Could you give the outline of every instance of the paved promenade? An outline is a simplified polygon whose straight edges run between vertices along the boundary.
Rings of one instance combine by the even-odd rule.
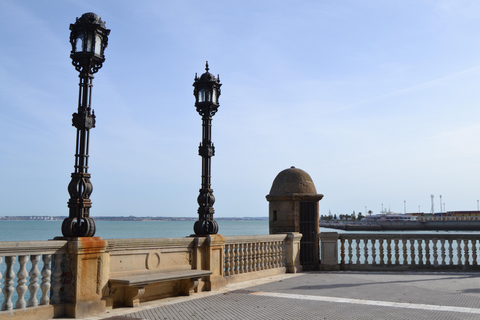
[[[358,272],[307,272],[309,273],[290,274],[233,285],[221,291],[199,293],[189,297],[179,297],[144,303],[140,307],[115,309],[104,315],[88,318],[93,320],[161,319],[286,319],[433,319],[480,319],[480,273],[390,273]]]

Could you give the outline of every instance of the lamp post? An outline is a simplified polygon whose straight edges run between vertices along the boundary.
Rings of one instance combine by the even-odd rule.
[[[68,188],[70,198],[68,202],[69,212],[69,217],[62,222],[62,233],[64,237],[92,237],[95,233],[95,222],[90,216],[91,202],[90,198],[93,188],[88,171],[89,130],[95,127],[95,115],[91,107],[91,95],[93,75],[100,69],[105,60],[104,51],[107,46],[109,30],[105,28],[105,22],[97,15],[90,12],[82,15],[74,24],[70,24],[70,41],[72,48],[71,55],[72,63],[79,74],[79,96],[77,113],[73,113],[72,124],[77,129],[76,140],[75,165]]]
[[[193,85],[194,87],[195,105],[197,112],[202,116],[202,141],[199,147],[199,154],[202,158],[202,180],[200,192],[197,201],[199,205],[198,212],[199,217],[194,226],[194,231],[196,235],[218,234],[218,223],[213,219],[214,210],[213,205],[215,201],[211,187],[211,157],[214,156],[215,149],[211,139],[211,124],[213,115],[217,112],[219,105],[218,99],[221,93],[219,76],[216,77],[209,72],[208,62],[206,62],[205,73],[198,78],[196,74]]]

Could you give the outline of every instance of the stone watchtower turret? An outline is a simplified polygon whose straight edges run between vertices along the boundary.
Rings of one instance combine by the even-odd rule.
[[[282,171],[278,174],[273,182],[270,192],[266,197],[269,202],[269,230],[270,234],[297,232],[302,234],[300,253],[300,262],[305,270],[310,270],[317,269],[319,264],[319,201],[323,198],[323,194],[317,194],[315,186],[311,178],[306,171],[293,167]]]

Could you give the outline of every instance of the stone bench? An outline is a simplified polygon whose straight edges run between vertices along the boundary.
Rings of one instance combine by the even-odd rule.
[[[114,289],[120,287],[124,287],[125,292],[124,297],[125,306],[135,307],[139,306],[141,297],[144,296],[146,285],[156,284],[169,281],[178,281],[178,292],[182,295],[189,295],[194,292],[198,285],[198,280],[202,277],[211,275],[213,271],[201,270],[175,270],[173,271],[168,271],[130,275],[128,276],[113,277],[109,279],[110,288]]]

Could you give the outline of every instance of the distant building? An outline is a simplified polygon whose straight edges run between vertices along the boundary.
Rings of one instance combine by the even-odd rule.
[[[371,215],[366,217],[365,220],[366,222],[385,221],[416,221],[418,217],[408,214],[378,214],[376,215]]]

